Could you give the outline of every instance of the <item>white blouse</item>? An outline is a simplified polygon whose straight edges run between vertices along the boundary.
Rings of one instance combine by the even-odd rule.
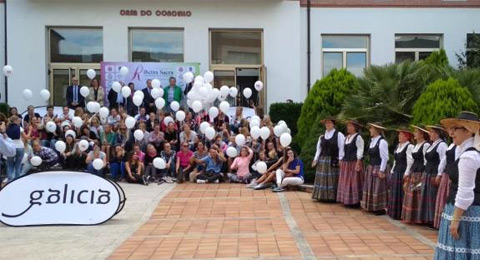
[[[438,143],[440,143],[437,147],[436,151],[439,155],[440,161],[438,168],[438,176],[441,176],[444,171],[446,164],[446,158],[447,144],[440,139],[439,139],[432,143],[431,145],[427,150],[426,152],[430,152]]]
[[[405,169],[404,175],[408,175],[413,164],[413,158],[412,153],[414,146],[408,141],[404,143],[397,146],[396,153],[399,153],[403,151],[405,147],[406,146],[407,146],[406,150],[407,164],[406,171]],[[393,173],[396,165],[396,161],[395,160],[391,171],[392,175]]]
[[[364,152],[364,141],[362,137],[362,136],[357,133],[354,134],[346,136],[345,145],[349,144],[354,140],[355,136],[359,135],[358,136],[358,138],[357,138],[355,143],[357,148],[357,152],[356,157],[357,155],[357,160],[361,160],[363,158]]]
[[[321,153],[321,138],[324,136],[326,140],[328,140],[332,138],[336,130],[337,129],[333,129],[325,132],[325,135],[321,135],[318,140],[317,145],[316,153],[314,159],[314,161],[318,161],[319,158]],[[338,160],[342,160],[344,156],[344,150],[345,136],[340,132],[338,132],[337,140],[337,144],[339,151],[339,155]]]
[[[456,157],[460,158],[458,165],[459,174],[459,178],[458,189],[455,199],[455,206],[464,210],[467,210],[472,204],[474,200],[474,196],[475,180],[477,171],[480,167],[480,154],[476,151],[465,151],[469,148],[473,147],[474,139],[473,137],[466,140],[457,148],[456,153]]]
[[[372,138],[370,142],[369,148],[371,148],[375,147],[378,141],[379,140],[380,140],[379,149],[381,161],[380,170],[382,172],[384,172],[386,168],[389,157],[388,144],[385,140],[386,139],[379,139],[383,136],[378,135],[378,136]]]

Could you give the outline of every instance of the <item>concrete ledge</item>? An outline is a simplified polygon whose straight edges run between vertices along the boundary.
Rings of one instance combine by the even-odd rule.
[[[287,190],[290,191],[298,191],[310,193],[313,193],[313,187],[315,186],[308,184],[302,184],[304,185],[288,187]]]

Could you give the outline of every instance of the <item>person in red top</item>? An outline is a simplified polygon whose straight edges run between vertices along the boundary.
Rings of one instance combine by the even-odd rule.
[[[189,146],[188,142],[183,142],[181,146],[180,150],[176,155],[177,157],[176,164],[177,182],[180,183],[189,179],[189,174],[193,168],[192,167],[190,163],[190,161],[193,156],[193,151],[189,150]]]

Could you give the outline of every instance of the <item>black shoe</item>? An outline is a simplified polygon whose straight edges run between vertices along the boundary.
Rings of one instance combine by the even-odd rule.
[[[148,186],[148,182],[146,177],[144,176],[142,176],[142,181],[145,186]]]
[[[372,212],[374,213],[374,215],[378,216],[387,214],[386,213],[386,211],[384,210],[380,210]]]

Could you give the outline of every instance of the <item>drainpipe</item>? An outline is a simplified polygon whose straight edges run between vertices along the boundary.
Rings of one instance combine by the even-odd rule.
[[[4,3],[4,51],[5,59],[4,63],[5,65],[8,64],[7,43],[7,0],[5,0]],[[8,79],[5,75],[5,103],[9,104],[8,103]]]
[[[310,34],[311,28],[310,29],[311,21],[310,17],[311,7],[311,0],[307,0],[307,88],[308,92],[310,91],[311,81],[311,38]]]

